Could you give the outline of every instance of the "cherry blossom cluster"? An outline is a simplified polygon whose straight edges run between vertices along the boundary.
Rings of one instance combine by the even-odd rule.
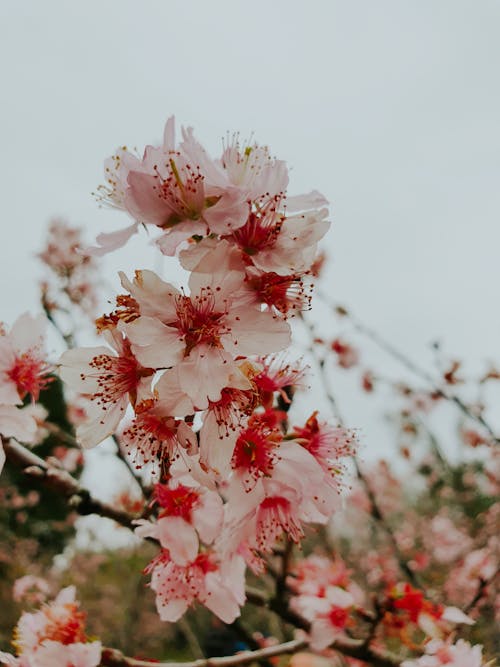
[[[311,623],[310,646],[317,651],[322,651],[338,640],[347,639],[349,630],[359,625],[360,619],[366,618],[367,595],[352,578],[352,572],[338,555],[334,558],[313,554],[296,563],[288,579],[288,585],[292,594],[291,608]],[[454,624],[474,625],[474,621],[456,607],[435,604],[426,598],[423,592],[407,583],[400,582],[387,589],[377,602],[380,614],[378,634],[386,640],[396,636],[407,648],[419,650],[423,639],[440,639],[449,634]],[[414,642],[410,639],[419,636]]]
[[[90,641],[85,632],[86,614],[79,609],[79,605],[75,598],[75,588],[71,586],[62,590],[51,603],[45,604],[36,612],[24,612],[15,628],[13,643],[17,656],[0,651],[0,662],[10,667],[64,667],[71,665],[82,667],[97,667],[101,662],[101,643],[97,641]]]
[[[91,448],[118,430],[121,445],[138,470],[154,478],[153,520],[141,520],[137,534],[157,540],[162,550],[148,567],[161,619],[175,622],[196,599],[228,623],[236,618],[245,599],[244,580],[246,566],[259,573],[265,566],[263,555],[270,553],[283,533],[296,543],[302,540],[305,524],[326,524],[339,503],[346,458],[353,453],[354,438],[348,431],[320,422],[315,412],[304,426],[289,428],[287,411],[294,388],[302,383],[304,371],[299,365],[287,362],[283,352],[291,343],[290,317],[309,306],[312,268],[317,255],[317,244],[328,228],[326,201],[317,191],[297,198],[287,196],[288,173],[284,162],[272,158],[267,148],[252,144],[241,146],[236,136],[217,159],[211,159],[189,130],[183,130],[181,143],[175,141],[174,120],[168,120],[162,146],[147,146],[141,159],[122,147],[106,164],[106,185],[100,189],[102,200],[128,212],[136,221],[124,231],[98,237],[97,255],[119,246],[137,231],[140,223],[162,230],[156,243],[164,254],[176,254],[189,275],[187,287],[180,288],[147,269],[136,270],[134,276],[120,275],[123,292],[116,298],[116,308],[95,322],[108,346],[67,350],[60,359],[60,376],[75,391],[87,398],[87,419],[76,428],[80,445]]]
[[[356,611],[363,608],[366,604],[365,595],[360,587],[351,578],[351,572],[340,558],[331,558],[314,554],[297,562],[288,579],[288,583],[292,593],[291,608],[311,623],[311,648],[322,651],[339,638],[346,637],[346,631],[356,625]]]
[[[42,305],[69,348],[56,364],[68,396],[58,396],[44,348],[44,318],[22,315],[10,328],[0,326],[0,435],[31,445],[48,441],[51,456],[43,460],[16,443],[5,443],[6,453],[39,483],[48,482],[82,514],[92,512],[113,518],[158,549],[146,568],[160,620],[175,623],[197,602],[231,625],[246,601],[245,575],[268,573],[250,599],[305,632],[294,644],[355,667],[384,659],[386,648],[401,655],[388,661],[406,667],[483,667],[483,648],[455,638],[455,625],[474,626],[474,638],[500,608],[493,586],[498,572],[498,474],[499,454],[493,452],[478,466],[452,467],[438,450],[420,460],[416,486],[404,484],[386,461],[369,470],[356,458],[357,481],[337,523],[349,460],[356,456],[356,438],[346,428],[325,423],[316,410],[301,424],[294,416],[293,397],[306,384],[306,368],[288,358],[294,316],[299,314],[311,333],[311,354],[322,377],[332,359],[343,372],[360,367],[361,353],[343,332],[320,336],[303,312],[310,306],[313,282],[324,260],[317,245],[329,227],[327,201],[316,191],[298,197],[288,196],[288,168],[265,147],[230,138],[219,157],[212,159],[187,128],[176,141],[173,118],[167,121],[162,145],[146,147],[142,157],[122,146],[105,164],[105,184],[97,190],[100,202],[126,212],[134,221],[122,231],[100,234],[96,247],[82,251],[80,231],[57,219],[51,224],[47,246],[39,255],[59,284],[43,288]],[[14,634],[15,655],[0,652],[0,663],[17,667],[93,667],[106,662],[109,651],[88,637],[73,587],[63,589],[54,601],[43,604],[51,591],[48,582],[28,573],[15,583],[14,600],[42,606],[37,612],[23,613]],[[114,304],[94,322],[103,344],[74,349],[74,335],[58,324],[67,306],[93,311],[95,258],[127,243],[142,228],[158,232],[153,243],[190,275],[183,287],[146,268],[120,273],[121,289]],[[458,361],[443,370],[442,385],[422,391],[364,369],[361,386],[370,395],[389,385],[404,402],[401,414],[402,455],[411,462],[425,414],[447,398],[460,407],[447,388],[463,382]],[[137,484],[108,504],[97,501],[67,471],[77,472],[83,458],[80,446],[90,449],[112,436]],[[465,413],[477,426],[462,425],[462,439],[473,448],[491,445],[493,431],[463,402]],[[29,509],[39,502],[40,492],[32,488],[26,496],[1,492],[4,508]],[[61,425],[48,420],[39,396],[47,387],[55,389],[46,402],[63,401]],[[327,538],[328,549],[300,559],[293,544],[318,545],[318,533]],[[327,376],[323,392],[337,408]],[[280,643],[273,636],[258,640],[265,647]],[[492,368],[480,383],[500,378]],[[349,312],[340,307],[335,310],[346,321]],[[15,520],[30,521],[27,510]],[[112,650],[115,660],[130,661]],[[0,471],[6,458],[0,448]]]
[[[82,250],[83,242],[81,229],[70,225],[64,219],[57,218],[50,221],[45,248],[37,256],[49,270],[50,278],[42,282],[42,299],[45,308],[50,314],[54,311],[63,310],[72,305],[76,305],[89,314],[93,313],[96,307],[96,278],[97,268],[95,259]]]

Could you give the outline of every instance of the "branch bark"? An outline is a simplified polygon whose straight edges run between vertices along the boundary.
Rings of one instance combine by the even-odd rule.
[[[82,515],[94,514],[108,518],[133,531],[134,527],[133,521],[136,517],[107,503],[98,500],[92,497],[89,491],[81,486],[68,472],[51,465],[21,444],[14,440],[1,440],[7,459],[22,468],[25,473],[57,490],[68,499],[69,505],[77,512]]]

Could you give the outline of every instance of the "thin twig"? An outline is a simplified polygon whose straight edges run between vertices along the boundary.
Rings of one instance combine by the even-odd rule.
[[[80,449],[76,438],[56,424],[45,420],[42,424],[42,428],[48,431],[52,435],[59,439],[63,443],[71,447]]]
[[[408,357],[391,343],[384,338],[376,331],[362,322],[343,307],[335,306],[320,292],[319,295],[329,306],[334,312],[338,312],[344,317],[348,318],[355,330],[374,342],[377,346],[395,359],[411,372],[429,384],[433,392],[442,398],[456,405],[463,414],[480,424],[488,433],[494,442],[500,443],[500,439],[491,426],[484,418],[481,414],[474,411],[458,396],[449,392],[437,385],[435,379],[431,374]]]
[[[65,333],[60,327],[53,315],[52,310],[43,294],[42,293],[41,301],[42,307],[47,317],[47,318],[64,341],[65,344],[68,349],[73,349],[76,345],[74,334],[71,332]]]
[[[164,662],[141,660],[125,656],[119,651],[107,648],[103,649],[101,660],[102,667],[232,667],[238,665],[242,665],[276,656],[295,652],[307,647],[307,642],[304,640],[292,640],[292,641],[277,645],[251,651],[246,651],[238,653],[232,656],[226,656],[214,658],[199,659],[189,662]]]
[[[187,642],[193,656],[197,659],[204,659],[205,656],[198,640],[195,633],[192,628],[186,616],[183,616],[178,622],[179,627]]]
[[[102,651],[101,663],[102,667],[233,667],[267,659],[276,656],[294,653],[308,648],[308,642],[302,638],[251,651],[244,651],[231,656],[202,659],[189,662],[164,662],[140,660],[125,656],[119,650],[106,648]],[[401,664],[401,660],[389,654],[378,654],[363,646],[362,642],[355,640],[340,640],[332,643],[331,648],[347,656],[366,661],[374,667],[397,667]]]
[[[374,493],[367,479],[362,470],[358,459],[355,453],[352,456],[357,476],[364,488],[370,502],[371,508],[371,515],[374,520],[384,531],[390,542],[401,571],[414,586],[419,586],[418,580],[415,574],[411,569],[402,554],[393,532],[386,520]],[[322,382],[326,397],[330,405],[334,415],[340,426],[344,425],[337,402],[331,389],[325,366],[325,359],[319,356],[312,341],[316,338],[316,333],[312,325],[304,316],[300,316],[302,320],[309,332],[311,339],[309,350],[313,356],[319,368]]]

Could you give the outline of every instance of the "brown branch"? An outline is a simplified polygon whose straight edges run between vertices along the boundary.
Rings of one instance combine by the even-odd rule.
[[[479,578],[479,582],[477,590],[473,598],[463,610],[466,615],[473,610],[486,592],[487,587],[495,580],[500,573],[500,568],[497,568],[493,575],[487,579]]]
[[[296,652],[307,647],[307,642],[304,640],[293,640],[288,642],[251,651],[246,651],[238,653],[232,656],[227,656],[214,658],[200,659],[189,662],[163,662],[139,660],[125,656],[119,651],[107,648],[103,649],[101,660],[102,667],[232,667],[238,665],[243,665],[277,656]]]
[[[77,442],[76,438],[56,424],[48,421],[41,422],[41,427],[46,430],[52,435],[59,439],[62,443],[70,447],[81,449]]]
[[[67,498],[71,508],[82,515],[96,514],[113,520],[119,524],[133,531],[134,527],[133,522],[135,517],[124,511],[116,508],[106,503],[93,498],[88,490],[84,488],[66,471],[51,465],[15,440],[1,440],[8,460],[22,468],[25,473],[58,491]]]
[[[346,656],[367,662],[374,667],[392,667],[399,666],[401,662],[399,658],[386,652],[376,651],[369,646],[370,639],[352,639],[347,637],[335,641],[330,647],[342,654]],[[259,599],[252,600],[247,597],[247,601],[272,611],[283,620],[296,628],[309,632],[311,628],[311,623],[306,619],[291,609],[286,601],[275,597],[266,601],[264,597],[260,602]],[[378,624],[380,617],[369,614],[369,619],[373,625]]]

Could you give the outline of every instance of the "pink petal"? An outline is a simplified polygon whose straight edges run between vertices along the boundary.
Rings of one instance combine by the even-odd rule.
[[[328,206],[329,202],[318,190],[312,190],[310,193],[306,194],[287,197],[285,201],[285,207],[288,212],[294,212],[320,208],[321,207]]]
[[[34,443],[37,427],[36,421],[32,415],[24,410],[15,406],[9,405],[0,405],[0,433],[7,438],[12,437],[24,443]]]
[[[179,598],[166,601],[163,596],[157,595],[156,602],[157,609],[161,620],[169,622],[176,622],[184,615],[189,605],[189,601],[183,598]]]
[[[163,517],[158,520],[158,530],[157,537],[164,548],[168,549],[172,560],[179,565],[186,565],[194,561],[198,553],[199,545],[198,537],[194,528],[181,517],[171,516]]]
[[[80,445],[86,449],[94,447],[115,432],[119,424],[125,413],[128,402],[126,397],[122,397],[120,401],[115,404],[110,405],[104,410],[92,402],[87,410],[88,421],[82,424],[77,426],[77,439]]]
[[[453,606],[449,606],[445,608],[441,618],[452,623],[457,623],[469,625],[474,625],[475,621],[469,617],[463,612],[458,608]]]
[[[158,179],[155,175],[137,171],[131,171],[127,177],[128,187],[125,193],[125,204],[127,209],[139,222],[150,223],[154,224],[160,227],[166,223],[171,215],[176,213],[167,202],[158,196]]]
[[[177,329],[165,325],[156,318],[142,316],[124,327],[126,334],[132,343],[132,349],[139,362],[146,367],[159,368],[171,367],[181,360],[185,345],[181,339]]]
[[[164,281],[155,273],[149,270],[136,270],[133,281],[129,280],[125,273],[119,272],[122,287],[128,291],[135,300],[139,303],[141,315],[157,317],[163,321],[170,321],[175,319],[176,312],[175,305],[175,299],[181,293],[173,285]]]
[[[205,236],[207,232],[207,228],[204,223],[193,221],[185,221],[179,223],[179,227],[170,230],[157,238],[154,242],[159,248],[162,253],[167,256],[174,256],[180,244],[186,241],[194,235],[198,235]]]
[[[262,312],[247,308],[238,308],[229,313],[226,320],[232,330],[230,335],[224,336],[224,346],[235,354],[245,355],[245,356],[254,354],[265,355],[284,349],[290,345],[291,337],[290,327],[288,323],[278,318],[269,312]]]
[[[224,513],[222,500],[218,493],[207,491],[201,495],[201,504],[192,511],[193,523],[202,541],[206,544],[211,544],[218,536],[221,530],[223,521]]]
[[[225,623],[231,624],[236,618],[240,616],[240,608],[236,600],[228,589],[223,586],[220,578],[215,573],[209,572],[205,578],[206,595],[200,596],[200,601],[211,611]]]
[[[218,234],[227,234],[245,224],[249,213],[249,206],[246,200],[246,193],[239,188],[224,189],[222,196],[216,204],[206,209],[203,216],[211,232]]]
[[[102,233],[97,236],[96,240],[97,246],[89,247],[84,249],[83,252],[88,255],[99,257],[124,246],[127,242],[138,230],[138,223],[136,222],[131,225],[123,229],[108,233]]]

